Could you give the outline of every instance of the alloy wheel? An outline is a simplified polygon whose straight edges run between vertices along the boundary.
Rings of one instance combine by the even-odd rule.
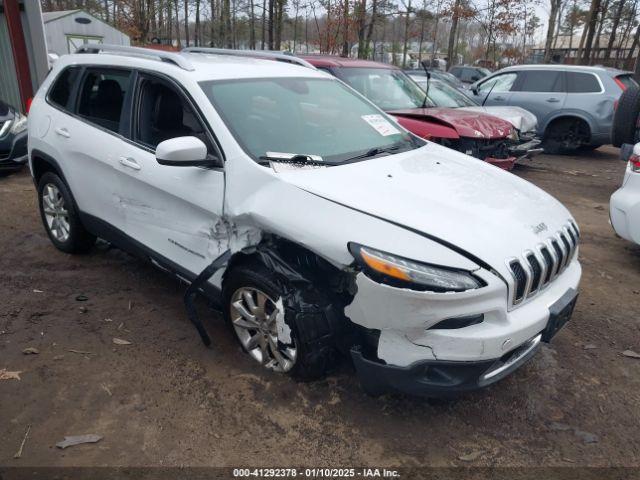
[[[281,313],[276,302],[269,296],[260,290],[252,287],[241,287],[235,291],[231,298],[230,309],[230,316],[233,327],[242,345],[253,358],[268,368],[281,373],[287,372],[292,369],[295,364],[297,356],[297,349],[294,341],[290,346],[278,342],[276,317]]]
[[[49,183],[44,186],[42,194],[42,205],[44,214],[48,229],[53,237],[60,242],[66,242],[70,236],[70,226],[68,209],[67,211],[64,198],[58,187],[53,184]]]

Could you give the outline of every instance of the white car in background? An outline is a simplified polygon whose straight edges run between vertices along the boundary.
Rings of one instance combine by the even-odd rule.
[[[533,137],[536,135],[537,125],[537,117],[525,109],[515,106],[483,106],[479,105],[471,98],[445,82],[433,78],[429,80],[426,76],[414,75],[408,74],[425,92],[429,84],[429,89],[428,96],[438,107],[459,108],[462,110],[486,113],[502,119],[511,123],[521,135],[529,135]]]
[[[351,358],[367,392],[397,391],[435,395],[479,388],[494,383],[522,365],[571,318],[582,270],[578,258],[578,228],[569,211],[554,198],[530,183],[490,165],[408,133],[382,110],[335,78],[298,59],[284,55],[244,52],[197,48],[177,53],[104,45],[87,45],[76,54],[62,56],[33,99],[29,120],[29,159],[44,228],[57,249],[71,253],[90,250],[98,235],[190,284],[184,299],[188,314],[206,345],[211,341],[192,303],[196,294],[204,294],[219,307],[245,352],[263,368],[305,379],[322,376],[341,355]]]
[[[621,150],[621,157],[628,161],[622,184],[622,186],[611,196],[610,203],[610,217],[611,223],[616,233],[621,237],[636,244],[640,244],[640,142],[631,147],[628,143]]]

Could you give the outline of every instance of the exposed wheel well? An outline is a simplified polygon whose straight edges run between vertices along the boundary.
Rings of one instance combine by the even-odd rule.
[[[552,127],[557,127],[562,124],[567,124],[573,122],[578,122],[585,126],[590,137],[591,133],[591,129],[588,122],[582,118],[575,116],[562,116],[554,119],[547,124],[545,131],[545,136],[547,135]]]
[[[66,181],[56,161],[46,155],[39,152],[32,152],[31,157],[32,175],[37,186],[43,174],[47,172],[52,172],[56,174],[66,182]]]

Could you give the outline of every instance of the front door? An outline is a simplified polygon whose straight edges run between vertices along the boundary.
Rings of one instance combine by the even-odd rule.
[[[117,190],[122,221],[121,230],[128,236],[155,252],[158,260],[170,262],[166,265],[185,273],[198,274],[223,252],[227,243],[216,241],[216,233],[221,227],[218,223],[223,213],[224,183],[224,173],[222,169],[162,166],[156,162],[155,147],[164,140],[184,136],[194,136],[200,138],[207,146],[210,153],[221,156],[214,146],[213,139],[197,109],[173,82],[148,74],[140,74],[137,79],[130,144],[124,145],[118,152],[118,178]]]
[[[500,106],[511,105],[510,101],[512,88],[518,76],[517,72],[508,72],[502,74],[496,75],[484,81],[478,85],[475,97],[477,101],[485,106]]]

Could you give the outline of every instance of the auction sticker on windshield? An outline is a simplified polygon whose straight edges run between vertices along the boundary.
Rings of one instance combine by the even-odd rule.
[[[388,121],[381,115],[377,114],[372,114],[370,115],[363,115],[361,118],[377,131],[380,135],[384,136],[388,136],[401,133],[397,128],[396,128]]]

